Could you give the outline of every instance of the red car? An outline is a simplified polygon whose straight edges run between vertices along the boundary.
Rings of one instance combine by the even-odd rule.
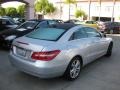
[[[102,23],[98,23],[99,30],[102,32],[104,32],[110,34],[110,33],[115,34],[119,34],[120,32],[120,23],[118,22],[100,22]]]

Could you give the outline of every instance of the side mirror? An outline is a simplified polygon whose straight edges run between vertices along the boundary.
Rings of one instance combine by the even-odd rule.
[[[102,33],[102,37],[106,37],[106,34],[104,33]]]
[[[101,35],[102,37],[106,37],[106,33],[102,30],[100,30]]]

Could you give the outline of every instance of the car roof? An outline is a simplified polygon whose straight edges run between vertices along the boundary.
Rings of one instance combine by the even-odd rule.
[[[61,23],[59,24],[55,24],[48,27],[50,28],[54,28],[61,29],[68,30],[78,25],[79,24],[67,23]]]
[[[34,21],[39,22],[44,21],[46,20],[38,19],[31,19],[27,21]]]
[[[56,20],[46,19],[31,19],[27,21],[39,21],[37,22],[46,21],[54,21]]]

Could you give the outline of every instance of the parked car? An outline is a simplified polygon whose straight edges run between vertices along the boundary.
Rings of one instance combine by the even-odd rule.
[[[17,27],[18,25],[14,23],[11,19],[5,18],[0,18],[0,32],[8,29],[12,29]]]
[[[36,29],[37,28],[44,27],[48,27],[46,26],[56,24],[56,21],[50,20],[40,20],[32,19],[34,20],[29,20],[22,24],[17,27],[17,28],[9,30],[6,30],[0,33],[0,45],[1,47],[10,48],[11,46],[12,41],[17,38],[27,34]]]
[[[98,25],[97,25],[96,21],[92,21],[86,20],[86,21],[79,23],[81,24],[92,27],[93,28],[98,29]]]
[[[13,18],[16,24],[18,24],[18,25],[25,22],[25,18],[19,18],[15,17],[17,18]]]
[[[81,21],[75,19],[71,19],[64,22],[65,23],[70,23],[77,24]]]
[[[9,19],[11,22],[15,23],[14,19],[12,17],[8,16],[2,16],[1,18]]]
[[[72,19],[65,22],[66,23],[71,23],[76,24],[80,24],[91,27],[97,29],[98,29],[97,23],[95,21],[91,21],[85,20],[87,21],[82,21],[74,19]]]
[[[104,36],[95,29],[90,27],[80,25],[68,24],[56,24],[58,25],[53,25],[53,27],[43,28],[39,28],[39,29],[28,34],[13,41],[12,46],[12,48],[10,52],[10,61],[12,64],[14,66],[20,70],[26,73],[43,78],[51,78],[64,75],[65,78],[69,80],[73,80],[79,77],[80,72],[82,67],[87,64],[100,57],[105,55],[107,56],[111,56],[112,52],[113,42],[111,38],[104,37]]]
[[[60,19],[52,19],[59,23],[64,23],[64,21]]]
[[[102,22],[98,24],[99,29],[103,32],[110,34],[111,33],[115,34],[119,34],[120,32],[120,23],[118,22]]]

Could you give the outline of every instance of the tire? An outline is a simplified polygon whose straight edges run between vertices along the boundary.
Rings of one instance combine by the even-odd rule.
[[[112,41],[109,45],[107,52],[105,56],[110,57],[112,54],[113,43]]]
[[[64,78],[68,80],[72,81],[78,78],[81,70],[81,59],[78,57],[74,57],[69,64],[64,74]]]

